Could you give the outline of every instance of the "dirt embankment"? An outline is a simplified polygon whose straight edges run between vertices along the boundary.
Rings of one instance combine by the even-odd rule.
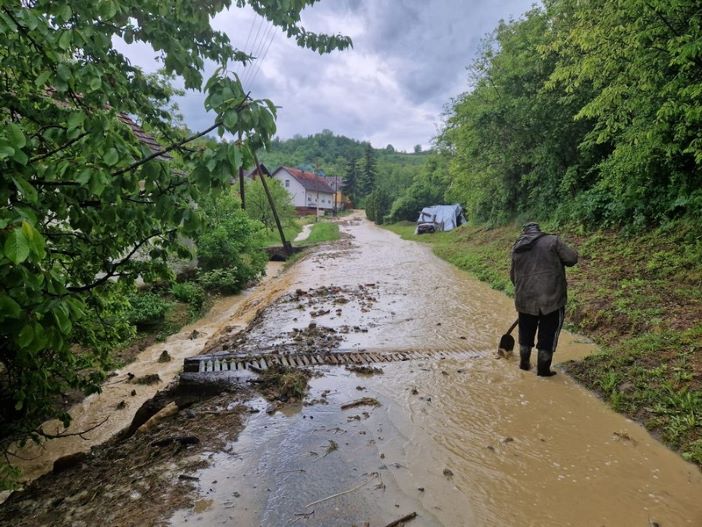
[[[563,238],[579,250],[580,260],[577,266],[568,270],[569,300],[566,324],[575,331],[592,337],[603,352],[568,365],[568,371],[583,384],[598,393],[616,409],[639,421],[688,459],[702,466],[702,244],[698,227],[691,222],[680,222],[636,235],[605,231],[585,235],[571,232],[560,233]],[[437,255],[511,295],[513,290],[508,278],[510,248],[520,229],[515,225],[492,229],[465,226],[453,232],[419,236],[413,234],[413,225],[399,224],[388,228],[407,238],[430,244]]]

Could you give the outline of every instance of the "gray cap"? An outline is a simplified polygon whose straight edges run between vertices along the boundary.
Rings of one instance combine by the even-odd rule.
[[[522,226],[522,231],[525,232],[531,230],[535,230],[540,231],[540,227],[538,223],[534,222],[528,222]]]

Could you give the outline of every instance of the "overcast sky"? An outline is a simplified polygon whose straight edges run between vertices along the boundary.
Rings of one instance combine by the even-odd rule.
[[[411,151],[416,143],[428,148],[439,126],[444,105],[467,88],[466,68],[474,57],[481,39],[496,26],[500,19],[518,18],[536,2],[532,0],[324,0],[303,12],[303,25],[310,31],[346,34],[353,39],[353,49],[322,55],[301,48],[248,9],[233,9],[216,16],[212,25],[228,34],[234,45],[259,57],[256,66],[240,73],[246,89],[256,98],[271,98],[280,108],[278,118],[278,137],[288,138],[296,134],[309,135],[327,128],[340,135],[371,142],[376,148],[392,144],[397,149]],[[204,113],[202,93],[189,92],[178,103],[189,127],[196,132],[212,123],[213,116]],[[132,61],[151,72],[157,68],[152,50],[144,46],[131,46],[125,51]]]

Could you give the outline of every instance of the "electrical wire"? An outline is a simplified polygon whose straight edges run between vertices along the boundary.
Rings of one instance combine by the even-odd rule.
[[[266,57],[270,48],[272,43],[276,36],[276,32],[272,30],[270,38],[261,58],[257,61],[256,66],[257,66],[249,82],[251,84],[253,84],[262,68],[262,64]]]

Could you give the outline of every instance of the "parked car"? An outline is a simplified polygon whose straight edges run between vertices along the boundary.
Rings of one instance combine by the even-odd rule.
[[[436,232],[436,225],[433,220],[428,222],[427,221],[417,224],[416,230],[416,234],[432,233]]]

